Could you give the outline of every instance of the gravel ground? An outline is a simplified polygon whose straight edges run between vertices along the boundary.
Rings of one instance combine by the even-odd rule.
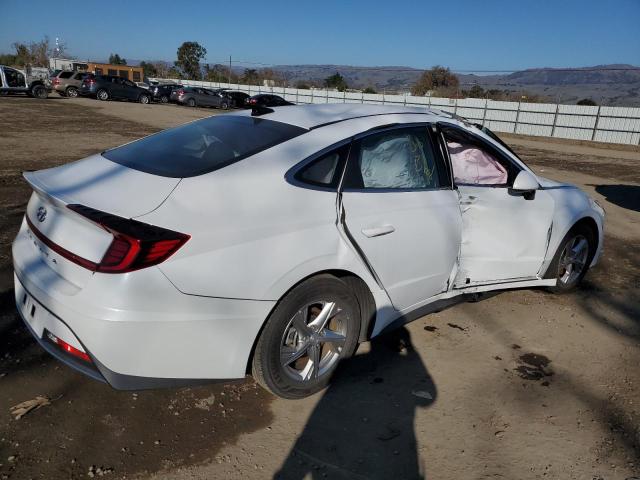
[[[606,254],[578,291],[561,297],[537,289],[504,292],[424,317],[395,333],[361,346],[353,360],[344,364],[331,388],[301,402],[273,399],[249,378],[241,382],[170,390],[119,392],[86,378],[53,360],[36,345],[14,311],[10,247],[30,193],[20,171],[59,165],[173,125],[216,113],[212,110],[53,98],[43,101],[25,98],[0,98],[0,432],[0,479],[148,478],[163,479],[260,478],[537,478],[624,479],[640,476],[640,249],[640,153],[632,148],[509,137],[509,142],[525,161],[544,176],[578,184],[603,203],[607,212]],[[52,403],[15,420],[9,408],[39,395],[50,397]]]

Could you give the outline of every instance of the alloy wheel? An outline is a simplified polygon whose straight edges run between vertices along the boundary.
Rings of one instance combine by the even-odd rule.
[[[567,242],[563,251],[560,257],[558,268],[558,277],[561,282],[566,285],[573,283],[577,280],[585,269],[589,251],[589,243],[585,236],[578,234]]]
[[[323,301],[317,301],[308,304],[296,312],[284,330],[280,347],[280,362],[285,373],[293,380],[304,382],[313,381],[330,373],[338,362],[346,341],[348,320],[345,316],[346,312],[337,302]]]

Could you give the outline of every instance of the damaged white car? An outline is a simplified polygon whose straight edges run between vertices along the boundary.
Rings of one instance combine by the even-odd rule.
[[[162,132],[61,167],[24,174],[34,191],[13,247],[16,303],[26,323],[43,347],[64,362],[119,389],[137,389],[215,379],[232,379],[251,374],[272,393],[289,398],[304,397],[325,387],[340,360],[352,355],[359,343],[464,296],[490,290],[545,286],[557,291],[571,290],[597,261],[602,248],[604,210],[578,188],[537,177],[497,136],[448,114],[419,108],[343,104],[282,107],[215,116]]]

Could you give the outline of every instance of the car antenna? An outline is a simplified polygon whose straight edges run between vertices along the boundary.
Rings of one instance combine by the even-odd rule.
[[[274,110],[263,105],[256,105],[252,107],[251,116],[259,116],[264,115],[270,113],[274,113]]]

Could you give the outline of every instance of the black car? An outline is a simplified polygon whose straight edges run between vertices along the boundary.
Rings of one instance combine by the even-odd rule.
[[[273,107],[291,105],[295,105],[294,103],[287,101],[281,97],[276,95],[270,94],[260,94],[250,97],[247,101],[247,105],[250,107],[259,105],[269,107]]]
[[[115,76],[88,74],[83,80],[78,93],[83,96],[93,96],[100,100],[105,101],[111,99],[120,99],[137,101],[144,104],[150,103],[151,99],[151,93],[146,89],[139,87],[134,83],[127,79]]]
[[[248,108],[247,101],[250,97],[249,95],[243,92],[231,90],[224,89],[223,92],[226,96],[232,100],[232,106],[236,108]]]
[[[153,97],[153,100],[158,102],[165,103],[169,102],[170,97],[172,92],[176,89],[182,88],[184,86],[177,84],[160,84],[156,85],[152,85],[149,89]]]

